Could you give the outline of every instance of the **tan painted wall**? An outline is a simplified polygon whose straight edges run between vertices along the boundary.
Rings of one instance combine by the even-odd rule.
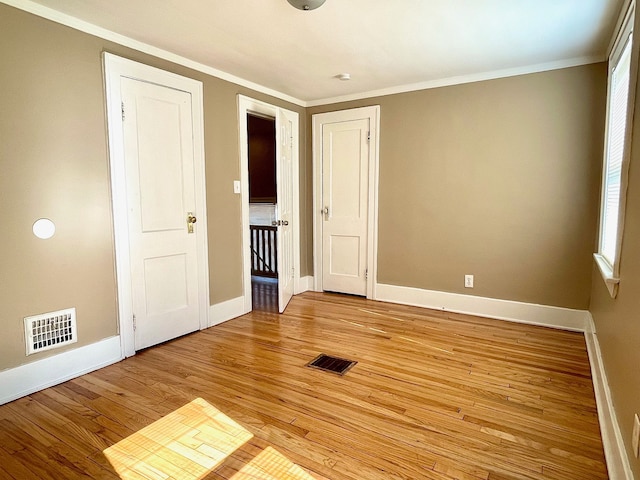
[[[2,280],[0,291],[0,370],[58,353],[62,350],[25,357],[22,317],[72,306],[77,307],[79,343],[70,348],[92,343],[117,333],[117,320],[112,221],[101,54],[106,51],[196,79],[204,82],[206,176],[209,240],[210,292],[212,305],[242,295],[240,196],[233,194],[232,181],[240,178],[236,95],[240,93],[297,111],[300,115],[302,138],[306,129],[304,109],[232,84],[111,43],[0,4],[0,89],[3,98],[0,119],[0,214],[3,224],[0,236],[0,261]],[[57,225],[56,235],[48,241],[37,240],[31,232],[32,223],[39,217],[50,217]],[[302,219],[302,257],[310,254],[306,249],[308,224]],[[301,158],[305,158],[305,142],[301,140]],[[302,162],[300,174],[306,176],[306,164]],[[304,260],[302,274],[309,274]]]
[[[620,262],[620,284],[616,299],[611,298],[598,269],[594,264],[592,282],[590,311],[593,317],[617,417],[635,478],[640,478],[640,461],[633,456],[631,446],[634,413],[640,414],[640,247],[640,120],[640,85],[636,87],[635,110],[635,123],[632,133],[631,154],[623,241]],[[640,42],[638,38],[634,37],[632,64],[631,71],[638,75],[638,61]],[[640,16],[636,15],[635,32],[640,31]]]
[[[604,63],[582,67],[389,96],[308,109],[308,126],[311,130],[311,114],[375,104],[381,105],[378,279],[380,283],[573,308],[586,309],[589,303],[592,254],[595,236],[604,117],[606,74]],[[475,289],[464,289],[464,274],[475,274]],[[311,156],[310,131],[307,149]]]

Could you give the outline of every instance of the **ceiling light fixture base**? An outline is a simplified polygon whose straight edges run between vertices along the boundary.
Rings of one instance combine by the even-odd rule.
[[[319,7],[324,4],[326,0],[287,0],[292,6],[300,10],[306,11],[309,10],[313,10]]]

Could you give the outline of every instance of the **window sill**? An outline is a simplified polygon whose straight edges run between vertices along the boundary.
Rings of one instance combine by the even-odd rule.
[[[612,298],[616,298],[620,279],[613,274],[613,270],[609,264],[602,255],[595,253],[594,258],[609,292]]]

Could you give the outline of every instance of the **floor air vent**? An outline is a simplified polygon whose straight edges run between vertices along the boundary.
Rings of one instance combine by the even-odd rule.
[[[62,310],[24,318],[25,326],[25,334],[27,355],[77,342],[76,317],[75,307],[70,309]]]
[[[352,361],[323,354],[321,354],[306,366],[338,374],[343,375],[350,369],[357,364],[357,361]]]

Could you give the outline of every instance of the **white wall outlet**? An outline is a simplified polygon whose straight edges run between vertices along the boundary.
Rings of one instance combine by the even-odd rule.
[[[241,193],[241,185],[240,181],[236,180],[233,183],[233,185],[234,193],[237,194]]]
[[[640,419],[637,413],[634,416],[634,424],[632,438],[632,444],[633,452],[636,458],[640,457],[639,456],[640,436]]]
[[[473,288],[474,286],[474,275],[465,275],[464,280],[464,284],[465,288]]]

